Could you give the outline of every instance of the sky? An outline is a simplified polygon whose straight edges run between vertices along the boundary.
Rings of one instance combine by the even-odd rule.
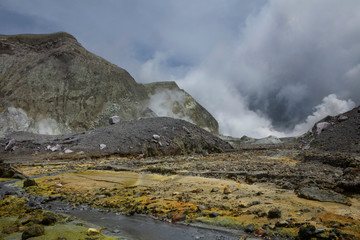
[[[300,135],[309,130],[315,122],[328,115],[335,115],[349,110],[360,104],[360,0],[354,0],[211,0],[62,0],[0,0],[0,34],[39,33],[47,33],[63,31],[70,33],[88,50],[125,69],[139,82],[144,83],[159,81],[176,81],[179,86],[189,93],[218,120],[221,134],[238,137],[245,135],[258,138],[272,135],[280,137]]]

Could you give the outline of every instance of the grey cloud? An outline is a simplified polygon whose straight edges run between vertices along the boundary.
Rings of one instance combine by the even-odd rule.
[[[360,25],[360,16],[356,13],[360,7],[360,1],[348,1],[344,2],[334,1],[269,1],[260,14],[248,20],[248,24],[239,40],[238,49],[234,57],[232,71],[234,84],[242,95],[248,96],[250,100],[249,107],[253,110],[260,110],[266,114],[277,128],[291,128],[298,122],[303,120],[312,112],[312,107],[318,104],[323,97],[331,93],[335,93],[344,98],[351,98],[359,102],[359,88],[351,89],[345,78],[347,72],[359,64],[360,46],[358,41],[354,41],[354,37],[360,35],[360,29],[356,26]]]

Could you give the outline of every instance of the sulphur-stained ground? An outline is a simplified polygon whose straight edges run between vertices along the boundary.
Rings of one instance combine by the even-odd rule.
[[[26,200],[27,199],[15,196],[7,195],[0,199],[0,230],[1,228],[0,239],[8,240],[19,239],[35,239],[39,240],[56,239],[101,239],[105,240],[124,239],[119,237],[112,237],[100,234],[102,229],[94,228],[90,228],[83,226],[83,223],[76,221],[71,217],[44,210],[39,208],[31,208],[26,204]]]
[[[258,150],[254,149],[247,151],[205,155],[141,158],[129,158],[113,156],[94,159],[87,158],[75,159],[30,159],[15,163],[18,170],[29,176],[37,176],[36,181],[38,186],[26,187],[27,193],[45,196],[47,201],[58,200],[70,202],[75,205],[86,204],[101,208],[105,208],[123,214],[148,214],[169,222],[184,222],[193,223],[200,222],[228,227],[242,229],[252,235],[268,238],[272,236],[295,237],[302,239],[316,238],[321,239],[360,239],[360,197],[357,191],[349,191],[338,183],[350,180],[348,174],[357,175],[356,168],[351,169],[332,166],[315,161],[304,161],[302,154],[293,149],[268,149]]]

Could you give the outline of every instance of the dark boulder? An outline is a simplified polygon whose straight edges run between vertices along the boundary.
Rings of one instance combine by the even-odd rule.
[[[31,226],[24,231],[22,235],[22,240],[28,239],[34,237],[40,236],[45,234],[45,231],[43,226],[41,225],[36,225],[38,224]]]
[[[309,199],[310,200],[314,200],[322,202],[332,202],[339,203],[347,205],[351,205],[350,204],[346,196],[343,195],[338,193],[331,190],[322,189],[316,188],[302,188],[297,191],[297,196],[301,198]]]

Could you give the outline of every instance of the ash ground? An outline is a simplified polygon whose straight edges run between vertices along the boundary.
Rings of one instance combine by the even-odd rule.
[[[358,165],[359,155],[344,153],[333,154],[317,151],[302,151],[300,145],[292,144],[276,144],[257,146],[252,145],[244,146],[242,150],[224,153],[179,155],[175,156],[151,157],[135,156],[123,157],[115,156],[91,157],[43,158],[39,156],[30,156],[21,160],[9,159],[5,162],[13,163],[17,170],[28,176],[37,176],[56,173],[56,176],[41,177],[36,180],[40,186],[28,189],[30,194],[40,194],[51,200],[60,199],[75,204],[84,204],[112,210],[124,214],[147,214],[162,220],[172,222],[183,221],[191,223],[199,222],[246,230],[250,235],[268,238],[282,237],[293,238],[298,237],[300,228],[305,229],[309,226],[315,226],[313,237],[325,239],[341,238],[346,239],[360,239],[360,197],[357,184],[360,178]],[[346,158],[347,164],[332,164]]]

